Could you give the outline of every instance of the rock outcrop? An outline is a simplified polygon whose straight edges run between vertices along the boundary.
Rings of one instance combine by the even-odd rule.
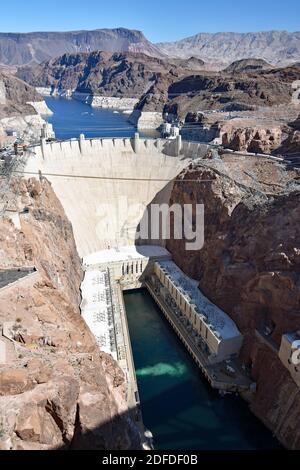
[[[45,124],[45,120],[40,116],[52,114],[42,97],[34,88],[13,75],[0,72],[0,132],[2,139],[0,136],[0,147],[13,142],[17,136],[8,137],[8,134],[18,134],[18,137],[22,137],[27,142],[36,141],[40,139],[41,135],[41,131]]]
[[[228,66],[225,70],[226,72],[231,73],[247,72],[252,71],[264,70],[271,69],[272,65],[262,59],[258,59],[254,58],[249,59],[245,59],[247,58],[236,61],[235,61]]]
[[[295,121],[289,123],[289,125],[286,129],[288,134],[286,138],[282,141],[280,146],[276,150],[274,153],[276,154],[285,156],[299,166],[300,162],[300,114]]]
[[[203,203],[205,210],[205,242],[201,251],[185,251],[185,240],[170,239],[166,247],[171,251],[175,261],[187,274],[199,281],[199,286],[206,296],[230,315],[244,336],[244,343],[241,353],[241,359],[250,370],[252,378],[257,384],[257,391],[249,398],[251,409],[274,433],[286,447],[300,449],[300,395],[298,387],[287,370],[283,366],[278,356],[278,351],[283,334],[300,330],[300,234],[299,230],[300,200],[299,174],[294,170],[288,171],[274,163],[258,160],[254,157],[233,157],[228,155],[219,160],[196,163],[183,173],[174,186],[170,202],[180,204]],[[264,338],[264,331],[268,331],[267,341]]]
[[[247,127],[235,127],[234,123],[222,126],[221,125],[220,134],[221,144],[226,148],[238,151],[244,151],[258,153],[270,154],[281,145],[282,137],[282,131],[280,127],[272,128]]]
[[[35,109],[28,102],[38,102],[43,100],[42,96],[38,94],[34,88],[28,84],[14,76],[6,74],[0,72],[0,118],[16,115],[29,115],[36,114]]]
[[[283,155],[288,157],[290,156],[294,156],[299,159],[299,163],[300,161],[300,131],[293,131],[295,132],[291,132],[288,136],[277,149],[275,153],[276,154]]]
[[[153,58],[140,53],[112,53],[98,51],[90,53],[64,54],[64,55],[46,62],[38,66],[32,67],[26,67],[19,69],[18,76],[34,86],[39,87],[50,87],[60,90],[76,90],[76,92],[86,93],[111,97],[116,97],[139,98],[151,85],[155,80],[158,74],[168,72],[170,65],[159,59]]]
[[[12,180],[10,192],[4,196],[9,201],[4,218],[0,218],[0,272],[8,275],[13,270],[27,266],[34,266],[36,271],[0,289],[1,352],[0,361],[0,449],[131,449],[140,447],[139,434],[126,404],[126,388],[123,374],[112,358],[99,350],[94,338],[81,317],[79,309],[82,274],[81,265],[76,249],[71,226],[48,181],[43,178],[25,181],[21,179]]]

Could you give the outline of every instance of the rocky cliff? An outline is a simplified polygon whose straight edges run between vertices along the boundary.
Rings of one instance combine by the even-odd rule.
[[[64,90],[75,90],[82,93],[88,93],[114,97],[118,97],[139,98],[142,94],[146,92],[151,85],[157,78],[161,74],[167,73],[172,66],[162,60],[147,56],[140,53],[110,53],[99,51],[89,53],[65,54],[55,59],[50,60],[38,66],[21,68],[17,75],[35,87],[51,87]]]
[[[226,148],[229,148],[236,151],[245,151],[249,152],[270,154],[280,146],[282,141],[282,131],[280,127],[267,128],[269,126],[262,127],[258,127],[254,125],[251,127],[239,127],[233,123],[222,125],[220,128],[220,137],[222,145]]]
[[[16,139],[15,133],[26,142],[36,141],[40,139],[42,129],[46,123],[42,116],[52,114],[42,97],[33,87],[7,72],[0,72],[0,147],[13,143]]]
[[[296,66],[282,69],[262,70],[260,71],[244,70],[215,73],[207,72],[200,74],[187,76],[181,79],[174,80],[168,88],[169,100],[167,107],[170,111],[175,111],[183,120],[188,112],[192,112],[206,110],[215,110],[226,111],[230,105],[247,105],[250,110],[260,107],[271,107],[289,103],[291,102],[293,93],[292,83],[300,78],[300,67]]]
[[[281,127],[288,124],[289,118],[286,108],[291,109],[296,105],[292,104],[294,92],[293,84],[300,80],[300,66],[293,66],[280,69],[242,70],[231,72],[224,71],[219,73],[208,71],[197,72],[197,74],[189,74],[181,75],[174,69],[168,74],[161,75],[141,98],[136,108],[142,111],[169,113],[185,123],[190,123],[189,115],[201,112],[209,116],[210,125],[217,127],[221,123],[237,128],[236,123],[231,121],[232,118],[239,117],[245,119],[241,128],[244,132],[248,128],[252,127],[251,133],[255,136],[258,127],[264,129]],[[271,150],[275,148],[278,141],[276,137],[275,142],[269,146]],[[266,143],[262,142],[259,146],[263,148]],[[266,110],[272,110],[269,114]]]
[[[200,251],[185,251],[185,240],[170,240],[166,247],[171,251],[175,261],[187,274],[199,281],[199,285],[204,294],[231,316],[245,337],[241,357],[257,384],[257,391],[250,398],[251,409],[276,435],[284,445],[290,448],[300,449],[300,390],[278,358],[278,351],[282,334],[300,330],[300,232],[299,228],[300,206],[299,174],[294,170],[289,171],[271,162],[266,162],[252,158],[225,156],[220,160],[213,160],[195,164],[181,174],[179,181],[175,183],[170,203],[203,203],[205,210],[205,245]]]
[[[66,54],[36,66],[28,66],[19,69],[18,76],[33,86],[51,88],[55,90],[68,90],[95,96],[130,98],[137,100],[135,117],[144,113],[160,113],[159,120],[162,121],[162,114],[166,112],[184,121],[190,113],[213,111],[225,112],[253,110],[253,118],[256,119],[255,113],[260,113],[260,108],[273,108],[291,103],[295,92],[293,83],[300,79],[300,67],[296,65],[279,69],[269,67],[264,61],[256,59],[247,59],[234,64],[225,71],[217,72],[207,70],[207,64],[193,56],[186,60],[176,59],[159,59],[139,53],[110,53],[98,51],[89,53]]]
[[[1,326],[0,349],[0,445],[2,449],[121,449],[140,448],[139,434],[127,408],[125,397],[126,389],[123,374],[111,357],[99,351],[93,336],[80,316],[79,305],[82,274],[81,265],[76,249],[71,226],[48,181],[43,178],[28,180],[16,179],[12,181],[9,193],[1,194],[8,202],[4,218],[0,218],[0,277],[2,281],[0,292],[0,320]],[[34,272],[10,284],[4,282],[19,270],[34,266]]]
[[[23,81],[14,76],[0,72],[0,118],[16,115],[36,114],[35,109],[27,102],[38,102],[43,100],[42,96],[31,86]]]

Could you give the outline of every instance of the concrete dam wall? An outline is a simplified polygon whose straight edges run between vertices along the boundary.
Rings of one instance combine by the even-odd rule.
[[[41,145],[33,147],[24,170],[27,177],[40,173],[49,179],[72,224],[78,251],[82,257],[88,254],[112,247],[132,245],[135,241],[137,228],[145,211],[145,207],[152,202],[160,203],[169,201],[173,180],[188,164],[192,158],[200,157],[206,152],[207,146],[200,144],[182,143],[180,139],[170,141],[161,139],[153,140],[135,138],[131,139],[86,139],[82,136],[79,140],[48,143],[42,140]],[[153,244],[159,244],[159,240],[152,240]]]

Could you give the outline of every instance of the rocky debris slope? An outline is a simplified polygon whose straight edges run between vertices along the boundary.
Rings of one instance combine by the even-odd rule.
[[[10,193],[5,196],[9,202],[5,218],[0,219],[0,273],[8,275],[10,270],[27,266],[35,266],[36,272],[0,290],[0,320],[1,328],[0,385],[0,448],[5,449],[131,449],[140,447],[139,434],[125,404],[126,388],[123,374],[112,358],[99,350],[94,338],[81,317],[79,309],[82,274],[81,265],[76,249],[71,226],[48,181],[44,178],[27,180],[17,179],[12,180]]]
[[[217,62],[221,62],[225,60],[229,63],[238,60],[246,58],[257,58],[262,59],[273,64],[284,64],[295,61],[299,61],[300,49],[300,32],[274,31],[266,31],[264,32],[256,32],[242,33],[232,32],[202,33],[174,42],[155,44],[161,52],[170,56],[183,58],[193,56],[200,57],[203,61],[213,60]]]
[[[199,286],[206,296],[231,316],[244,336],[244,343],[241,353],[241,358],[251,372],[252,378],[257,384],[257,391],[250,397],[251,409],[276,435],[285,446],[300,450],[300,390],[279,359],[277,351],[284,333],[300,330],[300,226],[300,196],[299,173],[295,170],[288,171],[277,164],[252,157],[238,157],[224,155],[221,160],[199,161],[183,172],[174,186],[170,202],[180,204],[203,203],[205,208],[205,243],[200,251],[186,251],[184,240],[171,240],[166,244],[178,265],[189,275],[199,281]],[[267,341],[263,341],[256,331],[268,332]]]
[[[125,29],[127,28],[117,28],[115,29],[100,29],[89,31],[49,32],[17,33],[0,33],[0,63],[8,65],[23,65],[35,63],[40,63],[66,53],[90,52],[96,50],[101,50],[109,52],[124,52],[128,51],[145,53],[154,56],[161,57],[162,55],[155,45],[151,44],[140,31]]]

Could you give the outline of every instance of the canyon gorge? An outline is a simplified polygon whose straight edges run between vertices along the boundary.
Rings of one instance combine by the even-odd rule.
[[[140,31],[117,28],[88,31],[18,33],[0,33],[0,450],[149,450],[157,447],[147,420],[159,416],[161,423],[154,422],[159,449],[181,449],[186,441],[194,449],[263,448],[263,443],[272,448],[300,449],[300,366],[290,361],[300,334],[300,32],[272,31],[252,33],[201,33],[179,41],[152,43]],[[187,235],[176,236],[176,207],[180,214],[180,225],[184,228],[184,207],[192,207],[189,228],[198,231],[196,207],[203,206],[203,247],[188,250]],[[170,234],[156,233],[152,207],[162,207],[158,225],[166,223],[170,212]],[[164,135],[167,124],[177,134]]]

